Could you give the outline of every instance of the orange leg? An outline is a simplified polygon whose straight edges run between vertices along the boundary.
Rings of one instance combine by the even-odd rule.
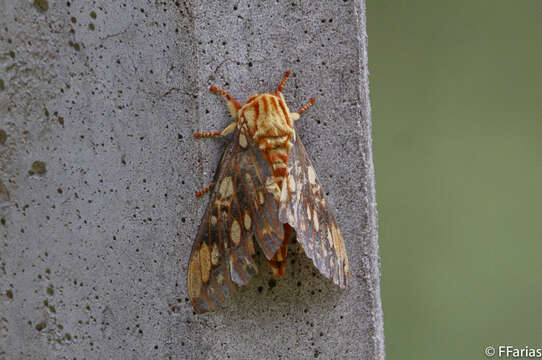
[[[212,189],[214,187],[214,183],[211,184],[204,188],[199,191],[198,190],[195,194],[196,197],[200,197],[201,196]]]
[[[194,133],[194,137],[197,139],[201,138],[212,137],[220,136],[221,134],[221,132],[197,132],[199,133]]]
[[[217,92],[224,96],[227,101],[227,105],[233,117],[237,120],[237,113],[241,106],[237,100],[229,95],[227,92],[217,87],[211,86],[209,91]],[[194,134],[194,137],[198,139],[199,138],[214,137],[227,135],[231,133],[235,130],[237,124],[235,120],[223,130],[220,132],[199,132]]]
[[[315,102],[315,98],[311,98],[308,103],[298,110],[297,113],[300,115],[304,112]]]

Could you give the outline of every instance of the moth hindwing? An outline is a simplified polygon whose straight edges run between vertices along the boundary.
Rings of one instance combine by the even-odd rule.
[[[275,91],[253,95],[242,105],[223,90],[213,86],[209,89],[224,96],[234,121],[221,132],[204,132],[195,134],[195,138],[233,135],[233,139],[224,151],[211,185],[195,195],[200,196],[207,191],[211,192],[209,204],[203,218],[190,256],[187,283],[190,300],[197,313],[211,311],[231,293],[236,291],[236,285],[246,285],[250,278],[250,270],[257,271],[253,258],[256,245],[260,247],[275,276],[284,276],[288,242],[294,231],[305,253],[324,276],[330,278],[341,287],[346,287],[350,273],[345,245],[335,217],[304,147],[296,133],[294,123],[314,103],[314,97],[297,112],[290,112],[282,93],[282,89],[290,73],[288,71]]]

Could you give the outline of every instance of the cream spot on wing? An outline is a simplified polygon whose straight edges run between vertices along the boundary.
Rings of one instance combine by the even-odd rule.
[[[275,177],[273,176],[268,176],[266,180],[265,178],[265,186],[268,187],[274,184],[275,182]]]
[[[300,224],[300,226],[302,232],[306,232],[307,230],[307,226],[304,220],[301,220],[299,226]]]
[[[258,196],[260,205],[261,204],[263,204],[265,200],[264,194],[260,191],[258,191]]]
[[[274,183],[268,190],[273,196],[276,200],[280,200],[281,192],[279,187],[278,184]]]
[[[334,247],[335,247],[338,240],[337,228],[335,224],[332,224],[331,229],[332,238]]]
[[[302,192],[303,187],[303,183],[300,181],[299,181],[296,183],[297,187],[297,193],[301,194]]]
[[[345,265],[345,268],[347,271],[348,267],[348,263],[346,251],[343,239],[339,229],[337,228],[336,224],[333,224],[331,228],[332,231],[333,247],[339,259],[343,260]]]
[[[288,178],[288,182],[290,191],[293,192],[295,191],[296,187],[296,183],[294,177],[290,175]]]
[[[267,224],[266,223],[262,230],[262,234],[265,236],[266,235],[271,234],[272,230],[270,226]]]
[[[243,149],[247,147],[247,139],[246,137],[242,132],[239,136],[239,144]]]
[[[283,203],[284,203],[287,201],[289,192],[288,193],[286,182],[287,184],[287,181],[283,181],[282,186],[280,198],[280,202]]]
[[[344,260],[344,272],[347,278],[347,281],[350,275],[349,264],[347,256]]]
[[[315,231],[318,232],[319,230],[319,220],[318,218],[316,209],[314,209],[313,214],[313,222]]]
[[[224,277],[220,272],[217,276],[217,283],[220,285],[222,285],[224,281]]]
[[[310,165],[307,169],[309,180],[309,181],[313,186],[316,182],[316,175],[313,167],[311,166]]]
[[[266,187],[267,191],[273,195],[275,199],[279,200],[281,195],[281,192],[279,187],[277,183],[277,179],[271,176],[266,179]]]
[[[306,211],[307,213],[307,217],[309,221],[313,221],[310,219],[312,218],[311,214],[312,216],[312,212],[308,204],[307,203]]]
[[[213,215],[212,217],[211,215],[211,223],[214,227],[217,223],[217,217]]]
[[[201,293],[202,284],[201,279],[200,261],[199,256],[199,251],[195,251],[192,255],[190,259],[188,274],[188,289],[189,295],[191,299],[195,299],[199,297]]]
[[[331,232],[329,228],[327,230],[327,239],[330,247],[334,246],[333,245],[333,241]]]
[[[294,225],[295,221],[294,214],[293,215],[293,211],[291,208],[288,214],[288,222],[290,225]]]
[[[218,247],[216,243],[213,243],[211,254],[211,262],[213,266],[214,266],[218,265],[220,253],[219,252]]]
[[[231,177],[227,176],[222,180],[220,185],[219,192],[222,198],[228,198],[232,196],[233,194],[233,182]]]
[[[250,188],[249,190],[252,190],[254,186],[253,181],[252,183],[252,179],[249,173],[247,173],[249,172],[245,173],[245,178]]]
[[[210,255],[209,248],[205,242],[201,246],[199,251],[201,268],[201,275],[202,281],[206,283],[209,281],[210,271],[211,270]]]
[[[237,220],[233,220],[231,227],[230,234],[232,242],[237,246],[240,244],[241,236],[241,229],[238,221]]]
[[[248,211],[245,210],[244,215],[244,226],[247,231],[250,230],[251,226],[251,218],[248,212]]]

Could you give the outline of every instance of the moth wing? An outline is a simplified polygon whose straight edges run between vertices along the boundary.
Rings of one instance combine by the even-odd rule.
[[[279,217],[283,223],[287,223],[296,230],[297,238],[305,253],[324,276],[331,279],[342,288],[347,286],[350,273],[346,248],[334,214],[327,199],[304,147],[298,136],[290,153],[288,169],[289,175],[282,184]]]
[[[255,253],[254,238],[261,248],[267,259],[271,259],[280,247],[285,232],[278,218],[278,204],[266,189],[266,180],[271,174],[271,169],[256,146],[250,142],[242,142],[245,147],[240,146],[239,140],[240,132],[236,129],[232,143],[226,147],[218,166],[208,206],[202,221],[190,255],[187,280],[189,297],[196,312],[201,313],[214,310],[217,303],[222,302],[230,294],[236,291],[236,285],[245,285],[250,278],[249,267],[257,271],[253,259]]]

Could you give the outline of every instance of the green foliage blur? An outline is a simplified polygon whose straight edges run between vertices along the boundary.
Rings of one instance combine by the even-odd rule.
[[[542,0],[498,1],[457,0],[453,1],[367,1],[369,60],[377,198],[378,202],[382,264],[382,291],[387,359],[486,359],[484,347],[504,345],[542,347]]]

